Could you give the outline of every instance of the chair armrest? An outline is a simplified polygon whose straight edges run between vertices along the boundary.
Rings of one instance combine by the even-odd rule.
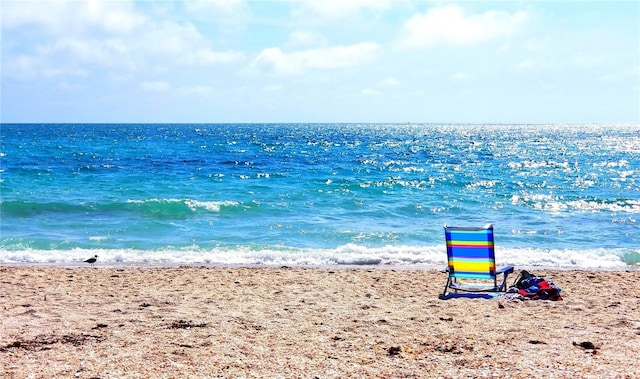
[[[505,266],[496,271],[496,274],[504,273],[508,274],[513,273],[514,269],[514,266]]]

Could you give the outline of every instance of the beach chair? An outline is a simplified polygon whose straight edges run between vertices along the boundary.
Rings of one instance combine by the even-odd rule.
[[[514,271],[514,266],[504,267],[496,271],[494,245],[493,225],[489,224],[482,227],[453,227],[444,225],[446,241],[448,266],[447,270],[448,276],[444,291],[438,298],[444,299],[448,297],[447,293],[450,289],[455,293],[462,291],[486,294],[482,297],[491,297],[490,293],[501,292],[506,292],[508,275]],[[501,275],[501,280],[497,279]]]

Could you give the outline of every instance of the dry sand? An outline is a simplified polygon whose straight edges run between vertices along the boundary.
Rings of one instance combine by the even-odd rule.
[[[447,275],[440,271],[332,268],[228,268],[194,267],[166,268],[106,268],[0,267],[0,371],[3,378],[45,378],[62,377],[93,378],[255,378],[350,378],[461,377],[610,378],[640,378],[640,271],[532,271],[562,286],[564,302],[463,299],[438,300]]]

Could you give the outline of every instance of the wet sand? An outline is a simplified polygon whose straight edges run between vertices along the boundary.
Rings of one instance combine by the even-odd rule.
[[[0,267],[0,368],[5,378],[171,378],[252,378],[370,378],[459,377],[629,378],[640,377],[640,271],[530,271],[551,280],[562,288],[563,302],[460,298],[438,300],[447,275],[437,270],[400,270],[357,268],[228,268],[215,267],[135,268],[86,267],[71,268],[53,267]]]

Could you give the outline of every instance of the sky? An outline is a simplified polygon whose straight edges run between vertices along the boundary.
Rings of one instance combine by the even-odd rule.
[[[640,1],[454,1],[357,0],[261,1],[237,0],[184,1],[58,1],[0,0],[1,28],[1,122],[104,123],[308,123],[318,122],[391,123],[602,123],[640,122]]]

